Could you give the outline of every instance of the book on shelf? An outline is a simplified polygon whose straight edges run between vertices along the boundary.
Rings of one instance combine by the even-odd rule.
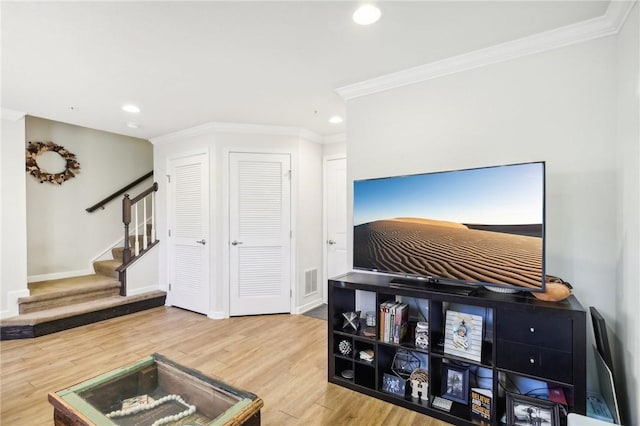
[[[393,325],[395,322],[395,310],[394,308],[397,302],[391,301],[386,301],[388,302],[383,302],[380,306],[381,323],[380,328],[380,340],[384,342],[389,342],[393,340],[389,338],[393,333],[389,331],[393,329]]]
[[[388,324],[387,314],[388,310],[388,306],[390,302],[384,302],[380,304],[380,310],[379,333],[379,340],[384,341],[385,341],[386,328]]]
[[[393,338],[393,342],[397,344],[403,341],[406,337],[408,329],[408,314],[409,310],[407,304],[402,303],[395,306],[395,320]]]
[[[471,414],[473,418],[481,421],[491,423],[491,413],[492,391],[489,389],[475,388],[471,388]]]

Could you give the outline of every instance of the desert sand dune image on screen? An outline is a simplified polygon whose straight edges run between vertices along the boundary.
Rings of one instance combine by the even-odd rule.
[[[493,226],[491,231],[457,223],[418,218],[397,218],[371,222],[356,226],[354,234],[354,264],[361,268],[386,272],[402,271],[411,275],[427,275],[473,282],[488,283],[531,288],[540,288],[542,280],[542,238],[513,233],[513,226],[509,226],[508,232],[497,232],[500,226]],[[537,225],[521,225],[530,234]]]

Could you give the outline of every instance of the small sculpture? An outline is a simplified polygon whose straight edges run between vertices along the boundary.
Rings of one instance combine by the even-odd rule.
[[[353,328],[354,332],[358,330],[359,324],[359,320],[361,311],[357,311],[353,312],[345,312],[342,314],[344,318],[343,329],[348,328]]]
[[[423,369],[417,368],[410,374],[409,380],[411,384],[412,392],[412,398],[420,400],[427,397],[428,391],[428,372]]]
[[[339,342],[338,348],[341,354],[345,356],[348,356],[351,352],[352,349],[351,344],[348,340],[343,340]]]

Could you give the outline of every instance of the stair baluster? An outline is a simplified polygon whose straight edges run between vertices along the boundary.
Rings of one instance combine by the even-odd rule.
[[[128,194],[124,194],[123,203],[124,244],[123,255],[123,263],[118,269],[121,285],[121,295],[126,296],[126,269],[128,265],[136,259],[136,257],[158,242],[155,229],[155,194],[158,189],[158,184],[154,182],[152,186],[137,196],[131,199]],[[142,245],[142,250],[140,250],[140,245],[138,203],[142,200],[142,211],[143,215],[142,222],[143,226]],[[131,237],[129,228],[132,218],[132,210],[135,217],[133,227],[134,234],[133,255],[132,254],[130,239]],[[151,208],[150,217],[147,219],[147,197],[151,197]],[[148,236],[147,232],[147,221],[149,221],[151,230]]]

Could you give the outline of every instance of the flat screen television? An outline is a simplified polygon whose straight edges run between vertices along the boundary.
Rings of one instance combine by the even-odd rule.
[[[371,179],[354,181],[353,224],[353,269],[389,274],[420,282],[481,285],[493,290],[508,292],[519,291],[542,292],[545,287],[545,162],[526,163]]]

